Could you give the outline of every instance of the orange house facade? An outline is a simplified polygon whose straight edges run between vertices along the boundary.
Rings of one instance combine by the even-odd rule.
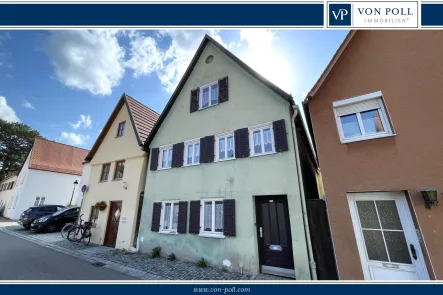
[[[443,31],[385,31],[351,31],[318,81],[308,95],[303,105],[320,164],[339,276],[343,280],[424,280],[443,279],[443,206],[425,202],[423,190],[436,191],[437,200],[441,203],[443,190],[443,138],[441,131],[443,124]]]

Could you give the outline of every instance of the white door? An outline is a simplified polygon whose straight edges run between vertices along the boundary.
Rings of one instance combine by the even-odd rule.
[[[378,192],[376,193],[356,193],[348,194],[348,198],[351,214],[364,274],[366,280],[429,280],[424,260],[417,235],[413,223],[406,199],[403,192]]]

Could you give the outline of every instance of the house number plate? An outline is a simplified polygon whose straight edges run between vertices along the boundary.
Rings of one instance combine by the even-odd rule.
[[[270,245],[269,248],[270,250],[275,251],[282,251],[282,247],[279,245]]]

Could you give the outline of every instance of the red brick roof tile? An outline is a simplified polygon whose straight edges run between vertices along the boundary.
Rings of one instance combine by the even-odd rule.
[[[81,175],[82,173],[83,167],[82,163],[89,151],[85,149],[63,144],[37,137],[34,142],[29,163],[29,168],[34,169],[68,174]]]
[[[132,115],[137,132],[140,139],[143,144],[148,136],[159,117],[159,114],[147,107],[130,96],[126,95],[129,111]]]

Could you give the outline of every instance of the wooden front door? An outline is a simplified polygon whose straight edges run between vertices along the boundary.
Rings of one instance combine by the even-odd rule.
[[[104,241],[104,246],[113,247],[115,248],[118,231],[121,213],[122,208],[122,204],[121,200],[116,202],[111,202],[107,225],[106,233]]]
[[[261,197],[256,197],[256,204],[257,232],[261,272],[271,274],[295,278],[291,231],[289,217],[288,205],[286,196],[263,196]]]

